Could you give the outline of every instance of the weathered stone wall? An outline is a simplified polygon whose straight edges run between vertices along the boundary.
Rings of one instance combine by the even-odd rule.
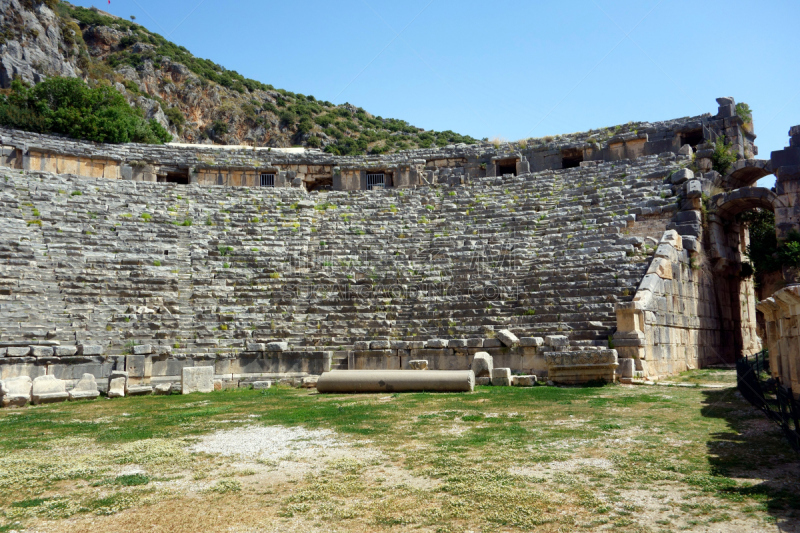
[[[791,390],[796,398],[800,398],[800,268],[786,264],[783,268],[783,279],[785,286],[760,302],[757,307],[764,317],[767,349],[769,349],[770,371],[779,384]],[[771,199],[774,205],[776,228],[779,239],[786,238],[791,231],[800,231],[800,126],[793,126],[789,131],[790,145],[783,150],[772,152],[770,165],[776,174],[775,198]]]
[[[731,363],[743,353],[750,354],[760,349],[760,342],[755,333],[755,299],[752,281],[720,275],[714,271],[709,260],[701,248],[685,249],[680,235],[674,230],[666,231],[658,245],[653,261],[638,288],[632,301],[617,306],[617,329],[613,341],[618,352],[623,378],[644,377],[652,379],[673,375],[686,370],[717,364]]]
[[[791,204],[757,190],[703,202],[719,175],[690,169],[693,148],[676,143],[714,129],[721,118],[702,116],[630,131],[602,141],[579,135],[543,146],[460,146],[360,158],[337,158],[321,153],[283,154],[260,150],[227,151],[143,146],[101,146],[15,132],[5,142],[4,162],[25,168],[38,163],[40,171],[7,172],[0,184],[0,341],[30,348],[22,355],[1,355],[3,372],[37,375],[41,370],[78,379],[91,364],[98,379],[113,371],[134,372],[132,379],[176,379],[184,365],[214,365],[216,374],[234,380],[270,374],[317,373],[326,360],[332,368],[404,367],[411,358],[428,359],[432,368],[466,368],[477,349],[492,351],[500,366],[566,383],[617,378],[618,351],[622,376],[663,376],[719,361],[756,349],[752,286],[737,276],[747,233],[730,221],[730,205],[751,201],[779,208]],[[101,358],[73,360],[29,346],[49,342],[64,348],[86,344],[102,346]],[[97,161],[103,175],[59,174],[59,158]],[[540,344],[500,346],[491,335],[503,328],[525,339],[546,339]],[[384,171],[389,189],[366,192],[366,172]],[[275,172],[275,190],[258,187],[262,171]],[[263,347],[278,341],[289,343],[280,359]],[[169,175],[187,177],[191,185],[162,185]],[[305,192],[329,179],[333,191]],[[42,139],[54,142],[53,150],[33,146]],[[148,344],[154,353],[125,353]]]
[[[757,152],[739,117],[728,115],[731,105],[721,105],[716,116],[705,115],[655,123],[629,124],[615,129],[565,135],[552,139],[533,139],[516,143],[463,145],[405,151],[394,154],[338,157],[312,150],[301,153],[290,153],[277,150],[169,145],[106,145],[0,128],[1,166],[82,176],[141,181],[166,181],[169,173],[191,174],[190,181],[201,185],[260,186],[256,176],[265,169],[281,174],[280,186],[301,186],[310,190],[327,187],[337,190],[366,190],[365,171],[381,171],[387,173],[387,186],[402,187],[430,184],[458,185],[498,175],[498,164],[509,166],[513,174],[563,169],[569,159],[574,167],[579,162],[633,160],[640,157],[668,152],[677,153],[686,138],[686,132],[700,132],[700,137],[709,140],[720,134],[730,134],[737,150],[749,154]]]

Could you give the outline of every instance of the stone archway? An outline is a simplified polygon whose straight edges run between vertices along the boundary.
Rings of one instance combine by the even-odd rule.
[[[759,208],[766,209],[773,211],[777,208],[783,206],[782,200],[771,190],[761,187],[743,187],[733,191],[719,194],[712,197],[709,202],[710,211],[725,219],[729,219],[746,210]]]
[[[760,187],[744,187],[713,196],[709,201],[708,227],[710,239],[710,253],[713,263],[713,274],[717,291],[717,303],[720,309],[728,308],[726,320],[730,321],[729,331],[733,334],[733,346],[737,357],[754,354],[761,349],[762,344],[757,333],[759,320],[756,311],[756,291],[751,268],[748,273],[742,266],[750,261],[746,254],[749,242],[749,233],[745,225],[738,221],[737,216],[746,211],[761,209],[774,212],[783,206],[784,201],[771,190]]]
[[[737,161],[733,164],[726,175],[722,179],[722,185],[727,189],[736,189],[753,186],[758,180],[773,173],[770,160],[750,159],[743,159]]]

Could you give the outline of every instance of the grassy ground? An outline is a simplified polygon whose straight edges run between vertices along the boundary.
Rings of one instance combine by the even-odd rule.
[[[733,388],[608,386],[597,388],[538,387],[530,389],[480,387],[474,394],[317,395],[314,391],[287,389],[225,391],[202,395],[131,398],[70,403],[0,411],[0,531],[281,531],[654,531],[792,531],[800,517],[800,458],[786,446],[779,431],[738,396]],[[214,432],[265,425],[331,430],[339,446],[308,449],[277,459],[197,453],[188,449]],[[687,373],[675,381],[731,383],[731,371]]]

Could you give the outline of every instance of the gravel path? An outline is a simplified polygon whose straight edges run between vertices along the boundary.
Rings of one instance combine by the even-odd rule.
[[[191,451],[213,453],[231,456],[235,455],[251,458],[279,459],[286,456],[303,452],[312,449],[326,449],[347,446],[347,444],[334,438],[334,432],[330,430],[307,430],[303,428],[289,428],[281,426],[269,426],[263,427],[250,426],[221,431],[202,437],[201,441],[191,447]]]

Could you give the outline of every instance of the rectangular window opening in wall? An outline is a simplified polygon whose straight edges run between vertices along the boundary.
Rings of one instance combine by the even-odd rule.
[[[512,175],[516,175],[517,159],[512,159],[510,160],[505,160],[497,161],[497,175],[502,176],[508,174]]]
[[[698,128],[698,129],[680,133],[680,142],[681,146],[688,144],[694,149],[698,145],[704,143],[704,136],[702,128]]]
[[[261,173],[260,178],[260,187],[274,187],[275,179],[275,173]]]
[[[367,173],[367,190],[371,190],[377,188],[385,188],[385,173]]]
[[[583,154],[582,150],[563,150],[562,153],[562,169],[575,168],[580,166],[580,164],[583,160]]]
[[[166,182],[169,183],[183,184],[188,185],[189,183],[189,179],[188,172],[168,172],[166,178]]]

